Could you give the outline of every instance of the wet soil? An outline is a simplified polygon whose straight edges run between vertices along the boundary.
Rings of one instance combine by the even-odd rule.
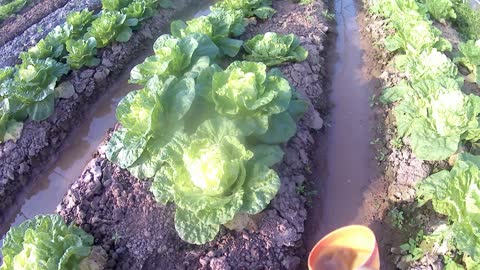
[[[38,175],[47,168],[45,166],[59,158],[59,150],[70,133],[78,127],[92,111],[90,109],[95,102],[115,83],[126,65],[139,56],[139,52],[151,47],[153,36],[157,36],[168,30],[170,21],[180,15],[183,8],[188,5],[192,6],[193,2],[189,0],[176,2],[179,9],[175,11],[169,10],[161,10],[158,15],[146,22],[142,29],[135,33],[128,43],[115,43],[111,47],[100,50],[99,53],[102,63],[94,69],[84,69],[72,72],[64,81],[68,81],[73,84],[76,92],[71,98],[58,100],[54,114],[48,119],[40,122],[27,121],[20,139],[16,142],[8,141],[0,146],[0,223],[4,232],[8,225],[3,222],[8,219],[12,221],[12,211],[15,217],[19,205],[23,205],[24,201],[28,196],[23,196],[18,193],[23,187],[28,186],[25,190],[30,191],[35,189],[31,184],[37,182],[31,180],[39,180]],[[69,175],[70,181],[77,177],[79,172],[74,177]],[[11,207],[15,202],[17,207]]]
[[[299,191],[304,184],[312,166],[310,153],[314,143],[314,136],[324,123],[315,109],[321,104],[326,104],[323,88],[326,73],[323,54],[328,28],[321,13],[325,10],[324,2],[315,2],[310,5],[304,6],[285,1],[274,1],[274,6],[278,11],[273,18],[249,27],[247,37],[268,31],[275,31],[283,33],[294,33],[301,37],[302,44],[309,52],[309,58],[301,63],[283,65],[281,69],[289,80],[312,105],[299,124],[297,135],[284,145],[285,155],[284,160],[275,168],[281,177],[282,185],[278,195],[264,212],[251,218],[248,228],[237,232],[223,228],[215,240],[208,244],[199,246],[187,244],[179,239],[173,225],[174,204],[162,205],[155,202],[153,196],[149,191],[149,182],[139,181],[107,160],[104,155],[105,145],[101,144],[95,157],[89,164],[79,179],[73,183],[63,200],[58,212],[69,222],[74,222],[95,236],[96,242],[109,252],[108,268],[121,269],[303,269],[307,253],[303,246],[302,236],[307,215],[305,204],[307,200],[305,194]]]
[[[325,134],[321,135],[317,141],[318,147],[316,152],[317,162],[313,172],[314,182],[313,187],[320,192],[314,198],[306,225],[306,235],[310,235],[306,242],[307,248],[312,248],[318,240],[333,230],[343,226],[355,223],[360,223],[363,216],[362,204],[364,200],[364,193],[371,181],[376,169],[373,150],[370,144],[372,140],[373,114],[369,105],[369,99],[371,95],[372,82],[364,79],[361,69],[364,63],[362,59],[363,51],[359,36],[359,32],[356,15],[357,8],[354,1],[344,0],[337,0],[335,4],[336,32],[337,32],[335,45],[330,48],[332,52],[329,62],[333,63],[330,68],[330,101],[332,105]]]
[[[19,13],[6,19],[0,23],[0,28],[1,32],[0,37],[0,47],[6,43],[28,28],[33,24],[37,23],[47,15],[58,9],[66,4],[69,0],[33,0],[25,6]]]

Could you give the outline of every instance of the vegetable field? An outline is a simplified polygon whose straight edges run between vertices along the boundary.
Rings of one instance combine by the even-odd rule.
[[[450,0],[299,1],[289,0],[117,0],[65,1],[45,0],[19,1],[0,1],[0,91],[0,194],[1,270],[14,269],[306,269],[306,258],[314,243],[334,228],[356,223],[370,226],[377,236],[382,269],[480,269],[480,239],[478,210],[480,195],[480,13],[467,3]]]

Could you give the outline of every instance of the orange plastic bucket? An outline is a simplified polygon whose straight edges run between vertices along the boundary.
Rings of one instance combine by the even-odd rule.
[[[353,225],[338,229],[329,234],[319,241],[312,250],[308,259],[308,266],[310,270],[353,270],[362,267],[374,270],[380,270],[380,264],[378,247],[374,233],[368,227],[357,225]]]

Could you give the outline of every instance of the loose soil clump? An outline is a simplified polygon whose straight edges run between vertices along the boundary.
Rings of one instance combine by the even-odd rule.
[[[94,235],[97,244],[102,246],[109,254],[108,267],[118,269],[297,269],[303,266],[307,253],[302,244],[302,235],[307,214],[305,206],[306,198],[297,189],[305,183],[311,163],[310,152],[314,143],[314,135],[324,124],[317,111],[318,104],[324,104],[323,83],[325,73],[323,52],[328,30],[321,13],[325,8],[324,4],[318,1],[304,6],[287,1],[274,1],[274,7],[278,12],[273,18],[249,28],[245,37],[269,31],[284,33],[293,33],[299,36],[303,45],[309,52],[309,58],[301,63],[287,64],[280,67],[287,78],[311,104],[310,108],[299,124],[297,134],[284,146],[285,154],[284,161],[275,167],[281,178],[282,184],[279,192],[268,208],[259,214],[248,218],[249,222],[246,229],[238,231],[231,231],[223,228],[215,240],[202,246],[189,245],[178,237],[173,224],[174,204],[162,205],[155,202],[153,195],[149,190],[150,182],[138,180],[105,158],[105,143],[100,146],[97,153],[80,178],[73,184],[57,210],[69,222],[73,222]]]

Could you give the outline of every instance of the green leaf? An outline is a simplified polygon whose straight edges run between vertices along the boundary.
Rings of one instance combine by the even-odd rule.
[[[27,112],[31,119],[35,121],[41,121],[45,120],[53,114],[55,107],[55,98],[54,94],[51,94],[43,100],[34,103],[27,107]]]
[[[177,207],[175,215],[175,228],[179,235],[183,240],[192,244],[203,244],[212,241],[218,233],[220,226],[217,224],[208,224],[204,222],[200,219],[196,218],[194,214],[186,210]]]
[[[135,163],[135,161],[139,159],[146,147],[148,140],[149,139],[141,136],[137,136],[127,131],[127,129],[123,128],[114,132],[108,142],[107,146],[106,155],[109,160],[117,164],[122,168],[127,168]]]

